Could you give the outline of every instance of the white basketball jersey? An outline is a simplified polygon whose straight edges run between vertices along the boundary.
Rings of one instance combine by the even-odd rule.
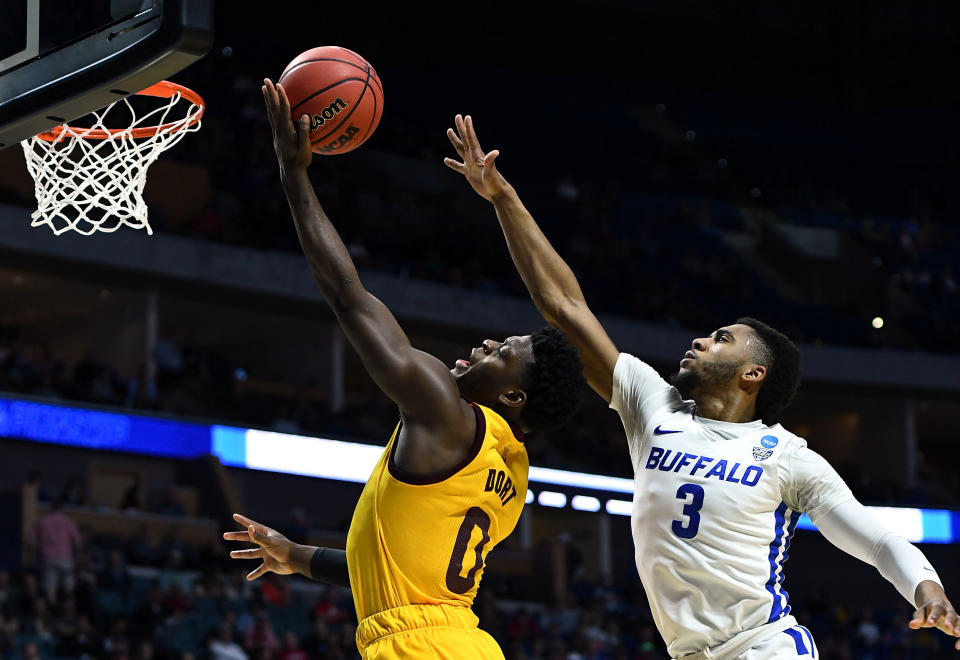
[[[633,356],[621,354],[615,367],[611,405],[621,416],[627,435],[635,476],[632,524],[636,564],[658,628],[673,658],[721,644],[740,632],[779,620],[790,613],[783,571],[794,529],[802,512],[822,513],[854,497],[847,486],[823,458],[806,448],[806,442],[778,425],[768,427],[759,421],[738,424],[698,418],[693,400],[686,400],[652,368]]]

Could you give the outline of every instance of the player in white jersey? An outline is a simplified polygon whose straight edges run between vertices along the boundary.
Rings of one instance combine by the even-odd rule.
[[[767,426],[793,397],[800,381],[799,352],[787,337],[757,320],[746,318],[693,341],[670,385],[640,359],[619,352],[587,305],[574,274],[549,243],[513,189],[493,165],[499,151],[484,152],[479,145],[470,117],[457,116],[448,136],[463,162],[447,158],[445,164],[464,175],[476,192],[493,203],[514,262],[539,311],[580,349],[588,382],[622,417],[635,473],[632,525],[637,567],[657,625],[672,658],[709,658],[761,660],[819,656],[812,635],[791,616],[782,570],[797,521],[805,511],[828,540],[846,552],[876,567],[915,608],[910,628],[934,627],[960,638],[960,621],[931,565],[917,548],[891,532],[857,501],[833,468],[801,439],[780,426]]]

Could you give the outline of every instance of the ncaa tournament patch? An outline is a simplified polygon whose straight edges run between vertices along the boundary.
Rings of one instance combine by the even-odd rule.
[[[766,435],[761,438],[760,443],[763,447],[768,449],[772,449],[777,446],[778,442],[778,438],[773,435]]]

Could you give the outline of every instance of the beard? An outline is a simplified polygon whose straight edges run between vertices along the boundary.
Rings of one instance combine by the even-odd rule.
[[[728,383],[737,375],[741,365],[734,362],[706,362],[702,368],[697,370],[687,369],[682,369],[672,375],[670,381],[673,386],[677,388],[683,399],[691,399],[696,400],[700,393]]]

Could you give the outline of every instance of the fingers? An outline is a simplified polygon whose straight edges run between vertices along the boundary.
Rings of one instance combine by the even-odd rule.
[[[310,119],[308,115],[304,113],[297,122],[296,127],[298,145],[302,147],[305,142],[310,143]]]
[[[252,548],[240,550],[232,550],[230,553],[231,558],[238,559],[249,559],[262,558],[264,555],[264,550],[259,547],[255,548]]]
[[[268,120],[272,129],[275,131],[275,126],[271,101],[267,87],[264,84],[262,87],[262,92],[264,97],[264,101],[267,109]]]
[[[928,610],[928,606],[924,606],[919,608],[915,611],[911,620],[909,623],[909,627],[916,630],[925,627],[929,627],[926,623],[927,614]]]
[[[944,631],[955,636],[960,637],[960,615],[951,608],[946,611],[943,623]]]
[[[277,111],[278,101],[275,89],[272,83],[269,79],[264,79],[264,84],[262,90],[267,110],[268,117],[271,127],[275,134],[278,127],[278,118]]]
[[[464,135],[465,142],[469,145],[470,149],[482,153],[482,152],[473,124],[472,116],[467,115],[464,120],[466,135]]]
[[[247,575],[247,580],[251,581],[255,580],[265,574],[268,570],[266,564],[262,564]]]
[[[233,519],[247,528],[242,531],[237,531],[225,532],[223,535],[224,540],[253,542],[262,545],[266,536],[273,530],[238,513],[233,513]]]
[[[455,116],[454,121],[457,135],[458,135],[461,141],[461,145],[464,150],[470,150],[471,148],[467,134],[467,131],[463,116],[459,114]]]
[[[457,152],[462,158],[464,154],[464,146],[462,141],[457,134],[452,128],[447,128],[447,136],[450,141]]]
[[[492,170],[495,170],[495,160],[500,154],[499,150],[494,150],[485,155],[483,162],[483,166]]]
[[[937,602],[929,607],[924,627],[935,627],[939,623],[941,618],[946,614],[946,610],[945,605],[941,602]]]
[[[940,620],[946,614],[947,610],[944,603],[935,601],[924,605],[915,611],[912,619],[909,623],[910,628],[915,629],[937,627]]]
[[[233,513],[233,519],[247,528],[252,525],[256,527],[261,533],[265,534],[269,532],[269,528],[264,525],[246,517],[238,513]]]
[[[272,104],[276,107],[278,107],[280,102],[275,84],[269,79],[269,78],[265,79],[265,84],[268,90]]]
[[[260,545],[264,544],[266,540],[266,535],[259,530],[256,525],[250,524],[247,529],[248,533],[249,540]]]
[[[444,158],[443,162],[451,169],[461,174],[466,174],[466,169],[464,164],[455,160],[451,158]]]
[[[282,84],[277,83],[276,87],[279,103],[279,109],[282,116],[291,116],[291,111],[290,104]]]

